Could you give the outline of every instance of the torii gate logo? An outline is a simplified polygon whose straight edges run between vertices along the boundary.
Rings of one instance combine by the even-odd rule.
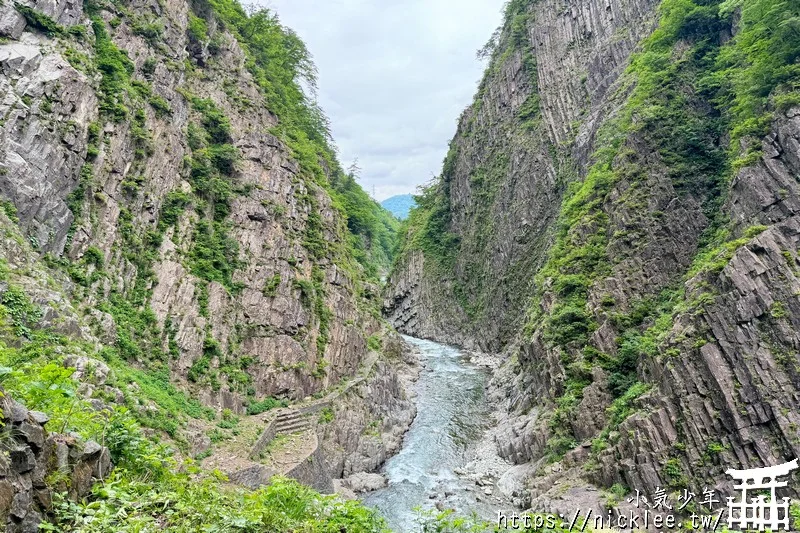
[[[733,487],[741,492],[741,501],[734,501],[734,497],[728,497],[728,529],[756,529],[763,532],[765,528],[775,531],[779,529],[789,530],[790,526],[789,505],[789,498],[783,497],[779,503],[776,494],[776,489],[787,486],[787,481],[777,481],[779,477],[785,476],[798,467],[798,458],[784,464],[768,467],[743,470],[728,469],[726,473],[740,483]],[[756,497],[750,497],[748,502],[748,491],[759,493]],[[768,502],[763,493],[767,489],[771,490]]]

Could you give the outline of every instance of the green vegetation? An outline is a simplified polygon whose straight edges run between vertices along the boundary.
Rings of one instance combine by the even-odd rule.
[[[237,38],[248,57],[247,66],[263,93],[268,107],[280,120],[273,132],[287,144],[309,183],[309,193],[302,197],[310,207],[304,244],[315,257],[331,257],[348,272],[354,272],[353,258],[368,276],[377,279],[390,266],[398,222],[366,194],[356,181],[357,168],[345,173],[337,161],[332,146],[327,119],[314,101],[302,89],[303,83],[313,90],[316,86],[316,71],[306,46],[293,31],[282,25],[275,14],[264,8],[247,14],[235,0],[208,0],[207,9],[201,5],[194,16],[200,20],[190,19],[190,36],[202,40],[207,38],[208,26],[202,18],[202,13],[213,12]],[[319,216],[319,201],[316,197],[315,188],[323,188],[333,200],[333,207],[345,224],[334,228],[337,239],[333,241],[323,237],[323,224]]]
[[[143,37],[152,46],[157,46],[161,40],[164,30],[164,26],[162,22],[157,19],[149,19],[141,17],[136,17],[132,22],[131,29],[134,34]]]
[[[320,358],[323,358],[329,339],[330,322],[333,317],[333,313],[325,302],[325,292],[323,287],[324,275],[323,271],[315,265],[312,270],[312,276],[314,291],[314,298],[313,309],[319,323],[317,341],[316,340],[317,353]],[[312,375],[318,378],[323,378],[325,373],[324,366],[318,365]]]
[[[370,336],[367,340],[367,344],[369,349],[373,351],[382,351],[382,344],[381,335],[375,334]]]
[[[681,463],[677,458],[669,458],[664,464],[662,472],[668,483],[671,488],[676,489],[686,486],[687,480],[682,468]]]
[[[729,116],[732,150],[738,150],[738,140],[747,136],[759,138],[766,133],[772,121],[776,103],[787,104],[793,92],[796,97],[800,82],[800,4],[785,0],[726,0],[718,5],[718,15],[714,11],[716,5],[694,8],[686,18],[682,28],[684,33],[696,27],[702,13],[713,22],[716,16],[727,21],[738,10],[737,31],[729,45],[724,47],[718,57],[715,71],[710,75],[709,86],[716,90],[716,104]],[[738,164],[746,163],[745,159]]]
[[[238,267],[238,242],[229,236],[229,225],[202,220],[198,222],[194,229],[193,240],[193,246],[189,254],[192,273],[207,281],[217,281],[233,291],[237,289],[232,280],[233,271]]]
[[[331,496],[322,496],[310,489],[283,478],[274,478],[269,486],[253,492],[232,488],[221,472],[203,473],[191,461],[179,462],[168,447],[148,439],[126,409],[122,407],[100,413],[76,394],[77,384],[69,378],[74,371],[56,363],[19,362],[30,358],[30,345],[18,350],[0,346],[0,382],[7,393],[31,409],[41,410],[50,416],[49,429],[63,432],[75,431],[85,438],[91,438],[108,446],[115,467],[105,482],[96,484],[90,497],[76,503],[67,499],[66,494],[56,493],[54,504],[54,522],[41,525],[44,531],[70,531],[87,533],[113,531],[143,531],[156,526],[163,531],[186,532],[211,528],[217,531],[244,531],[281,530],[288,527],[304,531],[385,531],[384,523],[375,512],[353,502],[345,503]]]
[[[788,312],[785,305],[781,301],[777,301],[772,304],[770,311],[770,317],[777,319],[784,318],[788,316]]]
[[[9,286],[0,299],[2,313],[0,316],[8,316],[15,335],[19,337],[31,337],[31,329],[39,319],[41,315],[40,310],[35,306],[31,302],[27,296],[19,287]]]
[[[124,51],[120,50],[112,41],[106,29],[104,20],[99,16],[95,8],[89,10],[92,21],[92,26],[95,36],[95,61],[98,69],[102,75],[100,85],[100,111],[115,122],[120,122],[128,117],[129,110],[125,103],[125,97],[130,91],[131,76],[135,68],[133,63]]]
[[[65,31],[64,27],[58,24],[51,18],[45,14],[37,11],[34,9],[14,1],[14,7],[25,19],[28,25],[51,37],[63,34]]]
[[[91,122],[87,129],[87,160],[94,160],[99,154],[100,124],[97,122]]]
[[[7,217],[13,222],[18,223],[17,209],[14,204],[10,201],[6,200],[2,200],[0,203],[0,207]]]
[[[191,461],[178,460],[168,446],[146,436],[135,419],[139,412],[162,419],[160,423],[178,425],[178,415],[186,412],[213,419],[209,412],[175,390],[165,376],[154,378],[148,372],[135,370],[120,360],[113,348],[104,348],[96,355],[112,368],[107,383],[124,389],[131,410],[109,403],[109,409],[99,411],[77,393],[78,383],[71,378],[75,369],[65,368],[60,353],[92,353],[93,347],[35,328],[37,309],[19,287],[12,284],[4,294],[0,309],[0,383],[3,391],[29,408],[45,412],[51,418],[48,427],[51,431],[76,432],[84,439],[92,439],[108,446],[114,466],[108,478],[95,486],[90,496],[78,502],[67,500],[66,494],[55,493],[52,522],[41,524],[44,531],[71,531],[87,533],[113,531],[144,531],[156,526],[163,531],[185,532],[208,529],[218,531],[257,531],[293,529],[300,531],[331,531],[378,532],[387,531],[383,520],[373,511],[353,502],[344,502],[331,496],[323,496],[290,480],[275,477],[268,486],[256,491],[233,488],[221,472],[202,473]],[[219,427],[236,427],[237,418],[224,412]],[[29,339],[19,336],[14,323],[23,323]],[[144,408],[151,400],[157,402],[158,410]],[[174,435],[167,426],[150,425]],[[54,484],[61,478],[52,475],[47,481]],[[135,394],[125,383],[136,384]],[[93,252],[94,261],[100,258]]]
[[[247,408],[247,414],[252,415],[257,415],[272,409],[282,407],[286,407],[289,403],[285,400],[278,400],[270,396],[259,401],[254,401],[249,404]]]
[[[56,509],[57,521],[50,530],[67,527],[77,533],[87,533],[111,531],[130,532],[143,530],[156,526],[162,531],[189,532],[212,528],[217,531],[278,531],[287,528],[297,531],[352,531],[375,532],[386,531],[383,522],[374,511],[353,502],[343,502],[331,496],[323,496],[288,479],[278,478],[265,488],[252,492],[225,487],[225,476],[219,473],[196,480],[185,474],[172,474],[161,469],[152,475],[145,460],[142,465],[135,463],[130,470],[114,470],[108,483],[112,483],[113,490],[97,488],[91,502],[75,504],[59,499]],[[190,467],[189,472],[195,474],[198,469]],[[133,469],[141,469],[140,475]]]
[[[452,162],[456,156],[452,144],[444,165],[443,178],[421,189],[420,194],[414,196],[417,207],[411,211],[409,218],[406,224],[407,229],[402,232],[402,240],[400,245],[402,250],[420,249],[424,252],[425,256],[443,268],[451,268],[459,250],[460,238],[450,231],[449,181],[444,176],[450,177],[444,172],[454,167]]]
[[[281,282],[281,278],[280,273],[275,273],[272,277],[267,280],[264,287],[262,291],[264,295],[269,297],[273,297],[277,294],[277,290]]]
[[[325,407],[320,413],[317,421],[321,424],[327,424],[331,422],[335,419],[335,413],[331,407]]]
[[[187,34],[189,35],[190,39],[198,43],[202,43],[206,41],[208,37],[208,27],[205,20],[191,13],[189,15],[189,24],[187,30]]]
[[[37,324],[42,312],[17,285],[10,283],[0,302],[0,365],[15,370],[3,378],[2,386],[30,408],[43,410],[63,418],[73,411],[72,405],[80,406],[74,395],[75,384],[68,379],[73,373],[62,368],[60,353],[84,353],[106,363],[113,370],[106,383],[124,391],[135,382],[138,392],[135,396],[126,394],[125,402],[131,409],[132,416],[147,426],[164,431],[172,437],[178,437],[177,430],[187,417],[202,418],[209,416],[210,411],[178,390],[169,382],[168,371],[156,365],[147,371],[132,368],[120,355],[132,351],[137,352],[140,348],[123,329],[118,329],[118,348],[105,347],[98,351],[95,347],[38,328]],[[158,410],[141,409],[141,402],[153,401]],[[51,390],[63,391],[63,397],[52,397]],[[137,324],[143,334],[149,326],[141,322]],[[74,429],[83,434],[84,429],[79,420]],[[99,261],[98,252],[88,254]],[[72,430],[71,423],[63,422]],[[89,439],[97,436],[85,434]],[[119,323],[127,323],[122,318]]]
[[[371,199],[356,181],[358,177],[354,168],[351,172],[336,174],[332,180],[332,195],[347,217],[347,226],[349,230],[350,252],[365,270],[367,276],[376,279],[388,270],[392,262],[399,222],[375,201]]]

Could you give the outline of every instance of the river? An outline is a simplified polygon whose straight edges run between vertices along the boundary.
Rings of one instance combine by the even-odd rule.
[[[365,496],[364,503],[377,508],[386,518],[391,528],[397,532],[418,531],[418,515],[414,508],[433,509],[438,501],[441,508],[454,509],[459,514],[467,515],[473,512],[486,519],[494,518],[499,504],[493,503],[474,482],[460,478],[455,472],[473,459],[474,451],[472,447],[481,437],[486,429],[490,414],[484,395],[484,387],[488,377],[485,371],[469,363],[465,355],[458,349],[433,342],[405,336],[406,341],[419,348],[423,368],[416,385],[418,413],[404,440],[401,451],[386,462],[383,470],[389,486]]]

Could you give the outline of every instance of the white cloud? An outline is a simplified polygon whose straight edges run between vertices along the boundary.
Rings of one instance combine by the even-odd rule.
[[[357,157],[362,171],[362,185],[371,193],[374,185],[378,199],[414,191],[417,185],[429,182],[431,175],[438,174],[459,114],[471,101],[484,67],[475,57],[475,53],[488,39],[501,20],[502,0],[405,0],[399,3],[380,0],[261,0],[261,4],[277,12],[282,22],[296,31],[309,47],[319,70],[319,101],[331,120],[333,133],[344,167]]]

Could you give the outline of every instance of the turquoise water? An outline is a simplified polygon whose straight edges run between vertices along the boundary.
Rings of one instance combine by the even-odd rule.
[[[480,440],[490,416],[484,396],[484,387],[487,380],[486,373],[468,362],[461,350],[433,342],[407,337],[407,341],[420,349],[423,368],[415,387],[418,395],[416,399],[418,414],[406,436],[401,451],[386,462],[383,470],[388,480],[388,487],[365,496],[364,502],[380,510],[395,532],[408,532],[416,530],[418,514],[413,508],[433,509],[438,501],[446,509],[454,509],[461,514],[475,513],[487,519],[496,516],[496,508],[486,501],[476,501],[484,495],[471,481],[460,478],[453,472],[470,461],[470,445]]]

